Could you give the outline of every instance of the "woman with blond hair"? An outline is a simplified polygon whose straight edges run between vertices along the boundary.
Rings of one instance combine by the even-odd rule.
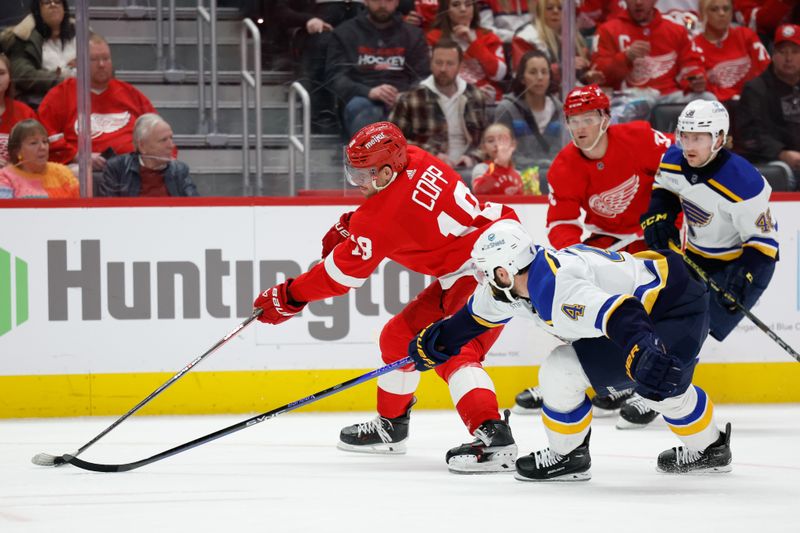
[[[8,142],[9,163],[0,172],[0,199],[27,198],[80,198],[78,180],[66,166],[48,161],[49,147],[47,132],[39,122],[33,119],[27,119],[15,125],[11,132]]]

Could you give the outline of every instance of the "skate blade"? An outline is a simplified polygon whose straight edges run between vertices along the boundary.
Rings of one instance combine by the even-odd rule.
[[[457,474],[486,474],[511,472],[515,472],[515,464],[518,452],[515,444],[513,448],[507,447],[502,451],[495,452],[483,461],[478,462],[476,456],[470,455],[452,456],[448,462],[448,468],[450,472]]]
[[[637,429],[641,429],[646,427],[650,424],[641,424],[633,423],[624,419],[620,417],[616,423],[616,428],[622,430]]]
[[[595,418],[606,418],[614,416],[618,413],[619,409],[606,409],[600,408],[596,406],[592,406],[592,416]]]
[[[394,443],[378,444],[372,445],[360,446],[352,445],[339,441],[337,444],[337,448],[343,451],[359,453],[393,455],[405,454],[407,451],[405,440]]]
[[[591,479],[591,470],[586,470],[588,471],[571,473],[547,479],[537,479],[525,477],[518,472],[515,473],[515,479],[527,482],[564,482],[587,481]]]
[[[662,470],[657,465],[656,470],[659,473],[669,475],[698,475],[715,474],[728,473],[732,471],[732,465],[730,464],[720,466],[687,471],[670,471]]]
[[[511,412],[518,415],[532,415],[540,413],[541,408],[528,408],[515,404],[511,408]]]

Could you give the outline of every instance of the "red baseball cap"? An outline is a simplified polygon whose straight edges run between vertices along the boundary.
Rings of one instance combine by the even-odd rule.
[[[788,41],[800,46],[800,25],[792,24],[784,24],[777,28],[774,40],[775,45]]]

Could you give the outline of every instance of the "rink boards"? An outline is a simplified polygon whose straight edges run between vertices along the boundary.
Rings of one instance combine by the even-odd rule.
[[[101,204],[24,202],[0,210],[0,376],[0,417],[72,416],[123,413],[246,319],[258,290],[300,273],[319,259],[321,237],[341,213],[354,207],[356,200],[194,199],[183,201],[110,200]],[[376,343],[382,325],[430,281],[391,262],[384,262],[363,287],[339,298],[310,304],[301,316],[276,327],[253,323],[142,411],[153,414],[222,413],[264,411],[302,397],[381,365]],[[707,340],[696,378],[718,402],[800,402],[800,365],[745,319],[723,344]],[[781,258],[771,285],[753,311],[791,345],[800,348],[800,291],[798,284],[799,203],[777,197],[771,211],[780,224]],[[511,405],[515,392],[536,383],[536,368],[558,341],[523,320],[512,321],[486,359],[502,405]],[[310,410],[373,410],[374,382],[311,405]],[[419,395],[421,408],[446,408],[452,405],[447,389],[433,373],[425,373]],[[536,240],[545,243],[545,201],[512,204]]]

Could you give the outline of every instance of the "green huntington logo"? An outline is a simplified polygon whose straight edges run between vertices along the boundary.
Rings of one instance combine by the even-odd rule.
[[[4,335],[12,329],[12,318],[17,327],[28,320],[28,263],[17,257],[13,257],[13,271],[12,267],[12,254],[0,247],[0,336]]]

